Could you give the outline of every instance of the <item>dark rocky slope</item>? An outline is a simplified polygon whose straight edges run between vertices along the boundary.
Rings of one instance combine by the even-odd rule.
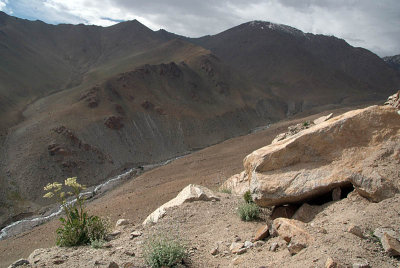
[[[397,55],[385,57],[383,59],[388,65],[397,70],[400,71],[400,54],[398,55]]]

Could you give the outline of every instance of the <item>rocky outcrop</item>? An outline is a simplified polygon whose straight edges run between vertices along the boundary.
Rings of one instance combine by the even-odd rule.
[[[188,202],[201,201],[212,201],[212,200],[216,201],[220,199],[210,190],[204,187],[199,185],[190,184],[184,188],[175,198],[164,204],[158,208],[153,212],[149,215],[143,223],[143,225],[147,225],[153,223],[157,223],[159,219],[163,217],[166,213],[166,209],[179,206],[183,204]]]
[[[400,118],[395,108],[388,106],[372,106],[367,108],[352,111],[318,124],[308,129],[303,130],[292,136],[265,147],[259,149],[247,156],[244,160],[245,171],[236,180],[237,187],[232,179],[228,182],[233,188],[232,192],[241,192],[248,186],[256,203],[261,206],[270,206],[301,202],[322,195],[340,187],[346,187],[352,184],[358,193],[372,201],[377,202],[392,196],[399,191],[399,175],[397,166],[400,162]]]
[[[100,101],[98,95],[100,90],[100,86],[96,86],[85,92],[80,96],[79,100],[84,101],[89,108],[96,108],[99,104]]]
[[[110,116],[104,121],[105,126],[111,129],[117,130],[121,129],[124,125],[122,122],[122,117],[118,116]]]
[[[400,89],[398,92],[390,96],[386,102],[385,101],[385,105],[389,105],[392,106],[397,109],[400,110]]]

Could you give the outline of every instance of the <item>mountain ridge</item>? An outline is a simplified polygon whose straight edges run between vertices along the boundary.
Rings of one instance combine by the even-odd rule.
[[[37,213],[45,203],[40,189],[51,180],[61,180],[69,176],[78,176],[85,185],[95,185],[123,169],[157,162],[247,133],[255,127],[264,126],[301,112],[320,111],[328,108],[372,102],[384,99],[400,80],[400,75],[385,64],[379,57],[365,50],[353,48],[342,40],[309,34],[301,34],[289,26],[278,26],[274,24],[249,22],[212,36],[188,38],[163,31],[153,31],[137,21],[124,22],[108,27],[63,24],[55,25],[18,19],[0,14],[0,56],[3,60],[0,64],[0,186],[0,223],[18,214]]]

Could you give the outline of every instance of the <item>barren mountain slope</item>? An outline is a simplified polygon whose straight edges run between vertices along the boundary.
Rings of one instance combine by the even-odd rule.
[[[289,105],[290,112],[294,113],[311,107],[329,103],[351,103],[368,100],[383,99],[398,87],[400,80],[399,74],[387,66],[384,61],[376,55],[365,49],[352,47],[343,40],[332,36],[316,35],[305,33],[289,26],[260,21],[245,23],[216,35],[201,37],[190,41],[209,49],[220,58],[247,75],[247,76],[268,88],[275,94],[284,98]]]
[[[350,47],[343,41],[332,38],[304,34],[292,28],[257,22],[242,25],[215,36],[196,39],[177,40],[177,36],[164,32],[155,32],[136,21],[128,21],[109,27],[77,25],[49,25],[42,22],[17,19],[0,12],[0,19],[0,161],[0,225],[39,211],[43,204],[41,187],[51,181],[63,179],[68,176],[78,176],[88,186],[95,185],[128,168],[161,161],[246,133],[253,128],[277,121],[290,114],[313,108],[323,109],[332,104],[346,105],[353,103],[379,99],[383,92],[392,89],[399,78],[370,52]]]

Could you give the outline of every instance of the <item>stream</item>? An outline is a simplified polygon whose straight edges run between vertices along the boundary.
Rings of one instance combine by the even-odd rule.
[[[174,158],[172,158],[160,163],[146,165],[141,168],[132,168],[125,172],[119,175],[113,177],[107,180],[103,183],[96,186],[89,187],[86,191],[80,194],[80,196],[84,196],[88,200],[96,196],[96,197],[112,189],[119,184],[132,178],[134,178],[142,174],[146,171],[150,170],[154,168],[166,165],[170,163],[187,155],[188,153],[182,155]],[[33,218],[27,219],[23,219],[12,223],[6,226],[0,230],[0,240],[8,238],[29,230],[48,221],[53,218],[59,215],[63,212],[63,207],[64,206],[60,205],[46,212],[45,215]],[[72,204],[76,202],[76,199],[67,201],[66,205]]]

